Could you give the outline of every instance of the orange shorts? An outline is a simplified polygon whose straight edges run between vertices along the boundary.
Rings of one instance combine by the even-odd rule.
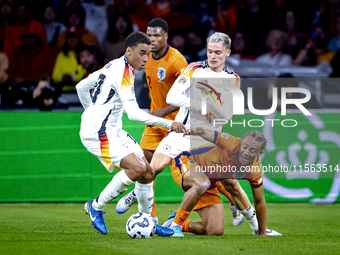
[[[182,183],[184,174],[188,171],[189,171],[190,168],[198,166],[196,162],[190,160],[190,152],[182,152],[182,153],[172,160],[170,164],[172,176],[176,183],[185,191],[187,190],[183,188]],[[193,209],[195,211],[209,206],[214,204],[221,203],[222,203],[219,193],[217,189],[213,183],[212,186],[202,195],[200,199],[196,205]]]
[[[140,147],[144,150],[150,150],[155,151],[158,146],[160,142],[161,142],[165,135],[169,130],[169,129],[161,127],[155,126],[146,126],[144,130],[140,144]]]

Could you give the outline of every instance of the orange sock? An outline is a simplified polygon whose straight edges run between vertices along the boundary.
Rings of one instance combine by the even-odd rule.
[[[190,214],[190,212],[183,210],[180,206],[175,217],[174,222],[175,223],[181,226],[183,226],[184,223]]]
[[[189,232],[189,226],[190,222],[193,222],[190,220],[185,220],[183,224],[182,231],[183,232]]]
[[[152,209],[151,216],[154,217],[156,216],[155,201],[155,196],[154,194],[153,201],[153,205]],[[153,191],[155,187],[155,179],[153,185]]]
[[[216,182],[218,191],[224,195],[229,201],[232,206],[233,204],[230,193],[225,189],[221,182]]]

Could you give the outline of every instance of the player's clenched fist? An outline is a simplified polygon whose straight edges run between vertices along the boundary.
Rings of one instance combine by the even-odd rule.
[[[185,127],[183,123],[177,122],[173,122],[171,126],[171,129],[175,131],[177,133],[184,133],[184,135],[190,134],[189,133],[189,132]]]

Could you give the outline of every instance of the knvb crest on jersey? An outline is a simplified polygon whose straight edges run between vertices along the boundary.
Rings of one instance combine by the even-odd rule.
[[[159,67],[161,68],[158,68],[158,74],[157,75],[160,80],[161,80],[165,79],[166,75],[166,71],[163,67]]]

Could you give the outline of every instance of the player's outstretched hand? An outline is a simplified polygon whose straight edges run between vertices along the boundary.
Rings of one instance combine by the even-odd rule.
[[[175,131],[177,133],[184,133],[182,134],[187,135],[189,134],[189,130],[186,129],[183,123],[177,122],[173,122],[171,126],[171,129]]]
[[[266,229],[266,233],[255,233],[257,237],[258,236],[281,236],[283,235],[274,230]]]

